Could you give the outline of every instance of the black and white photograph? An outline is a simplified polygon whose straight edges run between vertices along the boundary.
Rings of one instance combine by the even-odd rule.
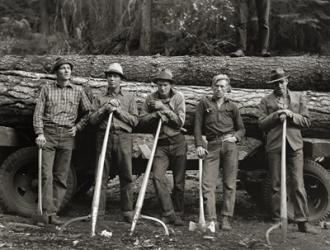
[[[330,0],[0,0],[0,249],[86,249],[225,250],[330,250]]]

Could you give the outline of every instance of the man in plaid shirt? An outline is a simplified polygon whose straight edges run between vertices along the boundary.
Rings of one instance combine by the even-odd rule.
[[[56,214],[58,212],[67,189],[67,179],[69,171],[72,152],[74,145],[74,139],[77,132],[83,129],[87,122],[88,115],[92,108],[91,103],[82,88],[74,85],[70,81],[73,66],[71,62],[65,59],[58,58],[53,67],[53,71],[57,76],[57,82],[43,86],[36,104],[33,120],[34,129],[37,136],[36,140],[36,144],[43,149],[42,160],[43,211],[45,215],[43,223],[49,223],[57,225],[62,223]],[[79,122],[76,122],[79,108],[82,112],[82,116]]]

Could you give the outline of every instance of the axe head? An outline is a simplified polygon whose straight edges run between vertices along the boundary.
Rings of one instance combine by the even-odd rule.
[[[197,223],[190,221],[189,224],[189,231],[194,231],[199,230],[197,231],[206,232],[204,231],[208,230],[213,233],[215,233],[216,229],[215,231],[215,223],[212,221],[208,223]]]

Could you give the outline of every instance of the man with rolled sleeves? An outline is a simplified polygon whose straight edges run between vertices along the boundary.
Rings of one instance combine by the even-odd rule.
[[[279,220],[280,216],[280,190],[281,168],[281,151],[283,127],[283,121],[287,118],[287,132],[286,136],[287,154],[287,166],[288,175],[291,179],[291,193],[290,193],[294,209],[294,215],[300,232],[311,233],[317,233],[315,229],[308,224],[308,209],[306,193],[304,188],[303,171],[303,139],[301,133],[301,128],[310,126],[309,116],[305,96],[298,93],[291,92],[287,87],[289,81],[282,67],[271,71],[271,80],[266,83],[275,85],[273,92],[262,99],[259,107],[261,114],[259,120],[260,128],[266,132],[266,149],[271,180],[272,191],[271,196],[271,201],[272,215],[274,220]]]
[[[132,186],[133,182],[132,171],[132,129],[138,124],[138,113],[136,101],[134,96],[122,90],[121,85],[124,74],[121,65],[117,63],[111,63],[105,73],[108,83],[107,93],[103,96],[99,96],[95,101],[95,111],[90,118],[90,123],[97,126],[97,154],[99,155],[101,151],[109,114],[113,111],[113,116],[107,148],[104,168],[102,182],[100,202],[99,212],[99,216],[105,216],[107,183],[109,177],[110,171],[117,169],[118,171],[120,183],[120,197],[121,209],[124,221],[131,223],[133,215],[133,197]]]
[[[236,0],[236,7],[237,23],[236,27],[237,35],[237,50],[230,55],[233,57],[241,57],[245,56],[245,52],[247,48],[247,25],[249,17],[249,14],[253,0]],[[264,57],[269,57],[270,55],[268,50],[269,44],[269,18],[270,12],[271,0],[254,0],[256,7],[258,19],[258,26],[260,49],[260,55]]]
[[[162,220],[166,223],[173,224],[179,226],[183,225],[182,217],[184,210],[184,190],[185,182],[186,160],[187,146],[184,135],[182,133],[183,127],[185,120],[185,101],[183,95],[173,89],[173,76],[171,70],[165,69],[159,72],[155,80],[159,89],[147,97],[141,109],[140,120],[141,125],[149,126],[158,123],[159,119],[162,119],[162,125],[156,150],[153,165],[153,182],[162,210]],[[166,171],[170,168],[173,172],[173,180],[174,184],[171,198],[167,182]]]
[[[197,154],[199,158],[204,158],[202,182],[203,195],[205,208],[206,219],[210,222],[214,222],[217,226],[216,199],[216,191],[217,181],[219,173],[220,162],[223,168],[223,202],[221,212],[221,228],[224,230],[231,230],[230,218],[233,216],[234,210],[236,191],[236,182],[238,166],[238,149],[237,144],[245,134],[245,129],[237,106],[226,97],[227,93],[231,90],[230,81],[227,75],[220,74],[213,77],[212,82],[212,88],[213,94],[211,97],[207,96],[201,99],[196,108],[195,119],[195,125],[194,132]],[[206,134],[206,139],[208,143],[206,148],[202,138],[202,134]]]
[[[46,85],[42,88],[34,110],[33,123],[34,129],[37,136],[36,141],[37,145],[42,148],[42,180],[43,192],[42,196],[43,204],[43,211],[46,216],[44,223],[49,223],[58,225],[62,223],[57,214],[60,208],[62,201],[67,189],[67,179],[69,171],[72,152],[74,145],[74,140],[76,133],[84,128],[87,122],[88,115],[92,108],[91,104],[83,89],[79,86],[73,85],[70,81],[73,65],[68,59],[58,58],[53,67],[53,72],[57,77],[56,82]],[[76,121],[79,107],[83,114],[79,122]]]

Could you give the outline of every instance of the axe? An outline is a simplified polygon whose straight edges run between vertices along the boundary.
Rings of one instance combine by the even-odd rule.
[[[212,232],[214,233],[215,231],[215,224],[213,221],[209,223],[206,223],[205,219],[204,210],[203,200],[202,189],[202,180],[203,164],[203,160],[201,159],[199,159],[199,219],[198,223],[196,223],[192,221],[189,222],[189,231],[192,231],[199,230],[203,232],[205,232],[207,228],[208,229]]]

